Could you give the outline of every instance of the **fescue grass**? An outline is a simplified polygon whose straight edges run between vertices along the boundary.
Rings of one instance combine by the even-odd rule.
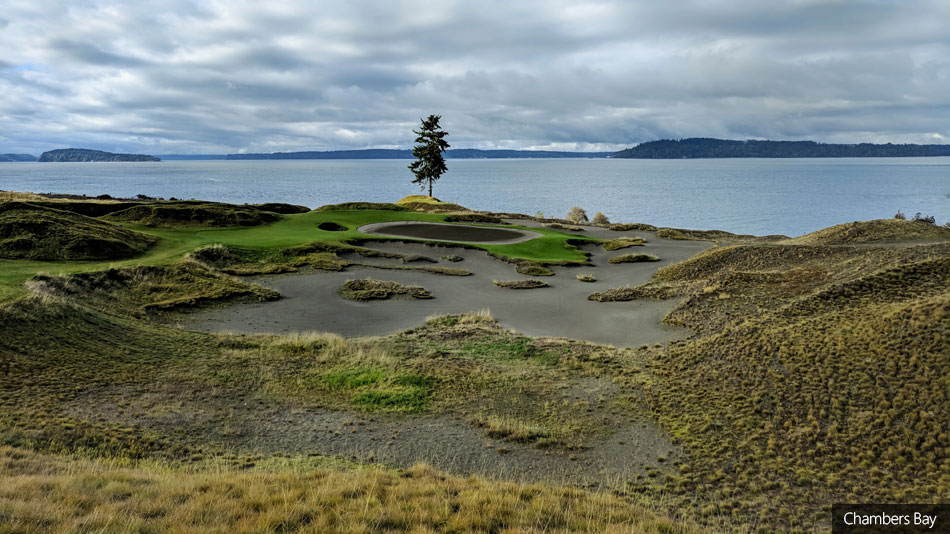
[[[612,251],[635,246],[642,246],[647,242],[641,238],[635,238],[621,237],[623,238],[612,239],[601,244],[606,251]]]
[[[549,283],[539,280],[512,280],[506,281],[498,280],[494,280],[493,284],[499,287],[511,289],[531,289],[536,288],[549,287]]]
[[[608,259],[608,263],[613,264],[628,263],[651,262],[655,262],[660,261],[660,258],[647,254],[627,254]]]
[[[700,527],[671,519],[614,495],[539,484],[503,483],[482,478],[446,476],[423,464],[400,470],[389,470],[378,467],[337,468],[326,466],[305,470],[272,467],[230,468],[218,465],[198,469],[169,463],[158,465],[142,462],[123,464],[100,460],[72,459],[0,448],[0,499],[4,504],[2,532],[98,532],[104,534],[135,532],[159,532],[173,534],[205,532],[257,533],[266,532],[326,533],[405,532],[545,532],[550,533],[587,532],[700,533]],[[282,465],[296,459],[277,458]]]
[[[0,206],[0,258],[49,261],[78,260],[107,260],[122,259],[140,255],[158,240],[154,237],[115,226],[90,217],[22,202],[2,202]]]
[[[589,274],[577,274],[576,277],[577,280],[583,282],[588,282],[588,283],[597,281],[596,280],[596,279],[593,275]]]
[[[950,228],[919,221],[891,219],[876,220],[847,223],[834,226],[780,242],[784,244],[803,245],[841,245],[916,240],[950,241]]]
[[[282,218],[279,214],[250,206],[243,206],[206,202],[158,202],[154,203],[145,203],[105,215],[106,219],[114,222],[131,223],[146,226],[197,226],[208,227],[255,226],[275,222]]]
[[[399,296],[403,296],[414,299],[429,299],[434,298],[430,292],[419,286],[404,286],[395,282],[370,279],[358,279],[356,280],[347,280],[339,289],[340,296],[346,299],[357,301],[384,300]]]
[[[478,428],[482,429],[487,437],[520,443],[527,443],[542,448],[564,445],[566,437],[559,434],[558,430],[549,428],[542,424],[525,421],[509,416],[486,415],[480,414],[470,418],[469,423]]]
[[[554,271],[538,262],[523,261],[516,264],[516,271],[519,273],[531,276],[554,276]]]
[[[546,225],[546,227],[558,230],[576,231],[574,232],[584,231],[584,227],[572,225],[567,225],[560,223],[550,223]]]

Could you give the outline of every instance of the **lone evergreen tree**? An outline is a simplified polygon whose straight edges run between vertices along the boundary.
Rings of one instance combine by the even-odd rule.
[[[440,115],[431,115],[425,119],[421,119],[421,129],[412,131],[418,136],[415,141],[417,143],[412,153],[417,160],[408,166],[416,178],[411,183],[419,183],[424,191],[427,182],[430,198],[432,194],[433,184],[447,169],[442,153],[450,146],[443,138],[449,133],[441,130],[439,123]]]

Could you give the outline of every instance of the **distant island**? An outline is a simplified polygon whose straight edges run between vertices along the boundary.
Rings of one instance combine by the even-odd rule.
[[[884,144],[828,144],[811,141],[785,141],[725,140],[710,138],[690,138],[678,140],[662,140],[647,142],[612,154],[613,158],[666,159],[716,158],[825,158],[848,157],[917,157],[950,156],[950,145]]]
[[[301,159],[413,159],[411,149],[364,149],[360,150],[318,151],[236,154],[228,154],[225,159],[232,160]],[[612,152],[577,152],[555,151],[512,150],[452,149],[445,151],[446,159],[488,159],[511,158],[604,158],[612,155]]]
[[[16,154],[9,153],[5,154],[0,154],[0,162],[33,162],[37,161],[37,157],[29,154]]]
[[[119,154],[95,150],[85,149],[69,148],[49,151],[43,153],[37,161],[42,162],[156,162],[161,160],[154,156],[139,154]]]

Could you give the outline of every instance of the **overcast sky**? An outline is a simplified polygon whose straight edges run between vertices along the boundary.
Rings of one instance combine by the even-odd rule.
[[[510,0],[448,1],[367,1],[131,2],[4,0],[0,18],[0,152],[34,153],[66,146],[153,153],[214,153],[409,147],[420,116],[440,113],[453,147],[612,150],[655,139],[700,136],[728,138],[811,139],[833,142],[889,142],[950,143],[950,1],[788,1],[736,0],[576,2]]]

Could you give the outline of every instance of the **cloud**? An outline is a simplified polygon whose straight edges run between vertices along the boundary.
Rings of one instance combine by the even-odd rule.
[[[901,2],[806,0],[777,3],[733,0],[669,2],[637,1],[485,1],[477,3],[414,0],[340,3],[169,0],[165,2],[42,2],[11,0],[1,21],[0,130],[6,133],[0,151],[37,152],[65,145],[159,153],[301,150],[409,146],[418,117],[439,112],[455,147],[616,149],[660,137],[714,136],[737,138],[810,139],[844,142],[932,142],[950,137],[950,4],[941,0]]]

